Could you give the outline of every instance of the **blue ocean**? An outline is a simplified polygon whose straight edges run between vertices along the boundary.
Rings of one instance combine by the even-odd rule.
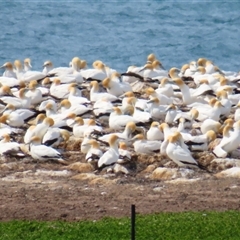
[[[129,65],[144,65],[148,53],[155,53],[166,69],[174,66],[179,67],[184,64],[203,56],[210,59],[223,70],[240,71],[240,2],[204,1],[183,1],[179,2],[171,1],[119,1],[115,2],[93,1],[0,1],[0,12],[1,31],[0,38],[0,66],[7,61],[22,60],[27,57],[31,58],[34,70],[41,70],[44,61],[51,60],[55,66],[68,66],[70,60],[75,56],[86,59],[89,67],[93,61],[98,59],[121,72],[125,71]]]

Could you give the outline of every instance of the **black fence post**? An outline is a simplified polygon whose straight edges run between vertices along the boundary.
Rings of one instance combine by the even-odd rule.
[[[131,240],[135,240],[135,217],[136,219],[135,205],[131,205]]]

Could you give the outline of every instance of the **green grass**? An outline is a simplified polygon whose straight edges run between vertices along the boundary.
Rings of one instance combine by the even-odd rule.
[[[230,211],[226,212],[204,212],[164,213],[144,216],[136,215],[136,240],[144,239],[142,240],[175,239],[179,240],[186,239],[192,240],[199,239],[218,239],[216,240],[225,239],[240,239],[240,212],[234,211]],[[12,239],[17,240],[24,239],[28,240],[30,239],[35,240],[39,239],[48,240],[89,239],[94,240],[99,240],[130,239],[130,218],[119,219],[106,218],[95,222],[91,221],[73,222],[61,222],[57,221],[51,222],[23,221],[0,222],[0,240],[7,240]]]

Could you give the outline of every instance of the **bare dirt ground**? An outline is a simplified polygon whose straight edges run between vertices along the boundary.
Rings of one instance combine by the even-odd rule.
[[[127,175],[119,173],[118,174],[102,172],[100,173],[95,173],[85,165],[80,170],[75,166],[70,167],[62,165],[58,163],[35,163],[28,159],[20,160],[15,159],[1,160],[0,169],[0,221],[6,221],[14,219],[37,220],[60,220],[73,221],[89,219],[94,220],[107,216],[114,217],[130,216],[130,210],[131,204],[135,204],[137,213],[145,214],[149,213],[186,211],[215,210],[220,211],[233,209],[238,211],[240,207],[240,180],[236,178],[218,178],[214,173],[210,173],[200,170],[191,170],[192,177],[188,178],[165,178],[168,180],[155,179],[151,177],[152,172],[149,173],[150,166],[161,166],[158,156],[153,157],[138,159],[138,166],[136,171]],[[70,161],[75,162],[84,156],[79,155]],[[145,165],[143,164],[144,160],[149,162]]]

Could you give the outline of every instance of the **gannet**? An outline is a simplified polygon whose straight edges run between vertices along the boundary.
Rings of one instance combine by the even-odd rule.
[[[74,137],[79,138],[83,138],[84,136],[84,131],[86,130],[86,126],[83,119],[80,117],[75,117],[73,123],[72,122],[73,133]],[[71,119],[73,115],[69,115],[68,118],[70,117]]]
[[[216,134],[219,133],[220,127],[221,129],[221,124],[219,122],[212,119],[207,119],[203,121],[200,127],[200,129],[202,133],[203,134],[207,133],[209,130],[213,130]]]
[[[170,128],[168,124],[166,123],[161,123],[159,127],[160,131],[162,131],[164,135],[164,140],[161,145],[160,149],[160,153],[164,155],[166,155],[166,149],[168,142],[168,137],[176,131],[178,130],[175,128]]]
[[[71,105],[82,104],[87,104],[91,102],[86,98],[81,96],[82,95],[80,90],[78,89],[77,84],[73,83],[70,85],[69,86],[69,92],[68,99],[71,104]]]
[[[129,83],[125,82],[121,82],[120,78],[119,80],[119,81],[114,80],[115,78],[119,78],[122,76],[120,74],[116,72],[115,74],[114,72],[110,78],[105,78],[102,82],[103,87],[107,89],[107,92],[113,95],[118,97],[124,94],[125,92],[132,91],[131,85]]]
[[[37,82],[36,80],[32,80],[29,84],[28,89],[29,87],[29,91],[26,93],[26,97],[29,97],[31,100],[31,104],[33,105],[40,104],[38,103],[42,102],[42,93],[39,89],[35,88],[37,87]]]
[[[189,76],[188,73],[185,75],[186,71],[189,70],[190,67],[189,64],[186,64],[182,65],[182,66],[178,75],[180,76],[178,77],[183,77],[184,76],[188,77]]]
[[[227,135],[229,134],[229,136],[224,137],[220,143],[214,148],[213,153],[219,157],[225,158],[230,153],[238,148],[240,143],[240,121],[236,121],[233,126],[234,130],[233,132],[229,133],[229,131],[231,128],[231,126],[227,126],[224,128],[227,128],[227,133],[224,134]]]
[[[231,111],[231,106],[232,106],[231,102],[228,98],[228,95],[226,91],[222,90],[217,92],[217,96],[219,99],[222,106],[221,110],[221,114],[227,117],[228,117]]]
[[[19,78],[19,80],[22,79],[23,74],[24,76],[25,71],[22,66],[22,64],[20,60],[15,60],[13,64],[14,66],[14,70],[16,74],[18,80]]]
[[[234,120],[236,121],[240,120],[240,102],[234,107],[235,111],[234,116]]]
[[[0,78],[0,82],[3,86],[4,85],[8,86],[12,88],[13,87],[18,87],[21,83],[18,79],[11,77],[13,78],[7,77],[3,77],[5,76],[1,77]]]
[[[0,118],[0,123],[5,123],[9,125],[9,126],[16,127],[22,127],[24,124],[24,120],[21,116],[14,112],[12,112],[9,114],[4,113]]]
[[[39,114],[39,111],[34,109],[23,109],[25,108],[16,109],[16,107],[15,106],[11,104],[7,104],[3,111],[0,113],[3,113],[3,115],[10,115],[9,118],[13,120],[11,121],[20,121],[21,123],[22,119],[25,123],[26,122],[35,117]]]
[[[136,107],[136,105],[137,99],[134,97],[129,97],[127,101],[128,104],[123,107],[122,105],[121,112],[122,110],[123,114],[127,114],[131,116],[137,121],[141,122],[146,123],[152,122],[152,118],[151,114],[147,111],[143,110],[145,109],[140,109]]]
[[[19,143],[15,142],[10,142],[10,138],[9,134],[5,134],[4,133],[3,138],[0,142],[0,155],[6,155],[12,157],[24,157],[25,155],[22,151]]]
[[[135,124],[137,123],[141,123],[141,122],[136,120],[134,117],[127,115],[123,115],[121,109],[117,107],[114,107],[113,109],[114,111],[110,114],[109,119],[109,127],[114,130],[120,130],[124,128],[128,122],[134,122]]]
[[[50,91],[50,95],[59,99],[63,99],[68,97],[69,93],[69,86],[70,88],[71,84],[61,84],[61,80],[58,78],[54,78],[54,80],[53,80],[49,90]],[[48,79],[47,79],[43,81],[44,86],[47,83]]]
[[[43,145],[54,147],[58,147],[61,142],[67,143],[66,142],[69,140],[70,134],[67,130],[63,129],[55,128],[49,128],[43,137],[42,142]]]
[[[85,159],[88,162],[98,162],[98,160],[102,157],[103,153],[98,142],[96,140],[92,139],[91,140],[87,140],[89,141],[83,145],[88,146],[86,145],[90,146],[90,148],[87,153]]]
[[[207,85],[200,85],[200,87],[196,89],[193,90],[188,87],[180,78],[175,78],[174,81],[179,87],[182,93],[182,97],[183,103],[187,105],[191,104],[195,102],[199,102],[206,103],[206,101],[201,96],[205,94],[211,92],[212,94],[212,88]]]
[[[157,59],[154,53],[150,53],[147,57],[147,63],[151,63],[155,60],[157,60]]]
[[[112,135],[109,140],[109,148],[102,156],[99,160],[98,163],[98,168],[103,168],[103,167],[111,165],[117,162],[119,158],[119,154],[118,147],[119,137],[115,135]]]
[[[208,111],[202,111],[200,112],[199,110],[199,114],[198,119],[199,121],[203,121],[207,119],[207,118],[212,119],[216,121],[219,121],[220,116],[222,113],[222,109],[223,105],[220,103],[222,102],[216,101],[213,107]]]
[[[14,63],[15,69],[16,67],[16,72],[17,78],[19,81],[28,82],[33,81],[31,80],[35,80],[37,81],[45,78],[46,76],[46,74],[42,72],[38,71],[30,71],[32,70],[25,71],[22,66],[22,63],[18,60],[17,59]]]
[[[173,103],[173,99],[166,96],[166,95],[159,93],[157,93],[154,89],[150,87],[151,88],[147,88],[146,90],[146,94],[149,95],[150,99],[157,98],[158,98],[160,102],[159,104],[162,105],[168,105]]]
[[[119,157],[117,161],[118,164],[123,164],[127,162],[131,161],[131,155],[129,151],[127,150],[127,146],[125,142],[119,142]]]
[[[0,97],[5,96],[13,96],[13,94],[10,87],[5,85],[2,85],[0,82]]]
[[[169,124],[172,124],[173,123],[175,118],[176,118],[177,114],[181,113],[181,109],[180,111],[176,106],[177,105],[171,104],[166,108],[165,112],[166,111],[167,112],[165,118],[165,122]]]
[[[53,68],[53,64],[52,62],[48,60],[49,61],[45,61],[42,67],[43,67],[43,71],[42,72],[47,75],[48,74],[54,74],[59,75],[63,74],[72,73],[73,71],[72,67],[63,67]]]
[[[99,60],[98,60],[93,63],[93,69],[90,69],[82,70],[81,73],[84,78],[90,80],[94,80],[101,81],[108,77],[109,77],[107,73],[106,68],[103,62]]]
[[[99,100],[99,99],[106,98],[104,99],[111,101],[109,102],[113,102],[119,99],[115,96],[109,93],[105,92],[99,92],[99,85],[97,81],[92,81],[90,84],[91,88],[90,93],[90,100],[93,102],[95,102]]]
[[[104,118],[107,122],[109,117],[109,116],[112,111],[113,107],[113,104],[105,98],[101,98],[95,102],[93,106],[93,111],[94,115],[98,118]]]
[[[134,142],[133,144],[135,152],[138,153],[148,154],[159,153],[160,151],[161,141],[150,141],[146,140],[143,134],[139,134],[137,135],[130,140]]]
[[[210,142],[215,140],[216,138],[216,134],[213,130],[209,130],[204,134],[196,136],[191,136],[187,139],[189,140],[184,139],[186,144],[189,146],[192,151],[206,151],[208,150],[208,146]],[[183,136],[184,138],[184,133]]]
[[[52,102],[48,102],[45,107],[46,115],[48,117],[52,118],[54,122],[54,127],[64,128],[70,131],[71,131],[71,126],[70,128],[66,121],[66,117],[65,115],[58,112],[56,104],[52,104]],[[40,110],[40,107],[39,108]]]
[[[15,78],[15,79],[17,78],[16,74],[13,70],[13,66],[11,62],[7,62],[1,66],[0,69],[2,68],[6,69],[5,70],[3,74],[3,77],[11,78]]]
[[[30,58],[25,58],[24,61],[24,71],[26,72],[31,70],[32,69],[31,60]]]
[[[155,90],[158,95],[162,94],[168,97],[169,97],[169,98],[174,96],[174,91],[172,86],[173,85],[169,83],[169,79],[166,77],[165,77],[161,79],[161,82],[156,90]]]
[[[61,81],[61,83],[74,83],[72,82],[79,83],[83,83],[83,77],[80,71],[81,64],[81,60],[77,57],[74,57],[71,62],[72,62],[72,72],[66,72],[58,73],[56,74]],[[50,71],[53,72],[54,72],[54,70]]]
[[[164,120],[166,115],[166,110],[168,106],[166,105],[160,105],[160,100],[156,97],[155,97],[151,99],[147,102],[148,104],[148,111],[153,119],[156,120]]]
[[[121,74],[122,80],[123,82],[127,82],[128,83],[132,86],[136,84],[136,83],[140,81],[144,81],[143,74],[139,71],[144,67],[138,67],[131,65],[133,66],[129,66],[126,72]]]
[[[175,132],[175,133],[169,136],[168,139],[168,144],[166,149],[166,153],[169,158],[176,163],[179,167],[192,166],[197,166],[198,168],[199,164],[196,161],[192,156],[190,152],[185,150],[180,144],[179,142],[181,135],[179,132]]]
[[[134,122],[128,122],[125,127],[124,131],[121,133],[110,133],[102,136],[98,138],[101,142],[105,142],[108,143],[110,138],[112,135],[116,135],[123,140],[120,141],[127,143],[125,144],[129,145],[132,143],[128,141],[131,139],[132,139],[132,135],[136,129],[136,126]]]
[[[85,144],[87,143],[92,139],[90,135],[90,133],[86,133],[84,136],[84,137],[80,146],[80,151],[85,154],[87,154],[87,153],[91,147],[91,145],[89,144]]]
[[[168,73],[169,77],[172,79],[180,78],[181,76],[181,70],[180,70],[177,68],[174,67],[170,69]]]
[[[213,62],[205,58],[199,58],[197,62],[199,66],[201,66],[205,67],[206,72],[207,74],[222,73],[218,67],[213,64]]]
[[[199,111],[195,108],[193,108],[188,112],[182,112],[178,113],[174,119],[174,122],[178,122],[180,118],[184,118],[185,120],[185,127],[188,128],[192,128],[193,121],[197,119],[199,115]]]
[[[47,100],[46,100],[42,102],[41,103],[39,106],[39,111],[43,111],[44,110],[45,112],[47,104],[52,104],[54,107],[54,111],[57,111],[57,104],[53,99],[49,99]]]
[[[164,77],[168,76],[168,75],[167,71],[163,70],[161,62],[157,60],[155,60],[151,63],[144,64],[146,65],[138,72],[143,72],[142,74],[144,78],[149,78]]]
[[[87,107],[84,105],[78,104],[72,105],[68,99],[65,99],[61,101],[59,106],[60,108],[60,112],[65,116],[66,116],[72,113],[76,114],[76,116],[82,116],[92,112],[92,108]]]
[[[196,85],[199,85],[202,81],[206,81],[208,82],[210,86],[212,86],[216,84],[218,84],[219,80],[219,77],[223,75],[218,73],[214,74],[210,74],[206,73],[206,71],[204,67],[200,66],[197,69],[197,70],[194,76],[193,77],[194,83],[195,81]]]
[[[94,119],[89,119],[84,130],[84,135],[86,135],[88,133],[96,132],[99,133],[97,134],[102,133],[103,129],[102,127],[97,125]]]
[[[51,160],[55,160],[62,163],[65,163],[65,160],[63,160],[61,153],[51,147],[45,145],[41,145],[41,139],[37,136],[35,136],[31,138],[30,143],[30,155],[31,155],[33,159],[42,161]]]
[[[196,73],[197,69],[197,67],[198,67],[196,62],[195,61],[191,61],[188,65],[188,69],[187,67],[184,72],[184,76],[189,77],[187,76],[192,76]],[[183,68],[182,66],[181,73],[183,69]]]
[[[151,126],[147,132],[146,134],[147,140],[154,141],[163,141],[164,139],[164,135],[160,128],[160,126],[159,122],[155,122],[157,121],[153,122],[152,122]]]
[[[28,89],[26,88],[22,88],[21,90],[20,88],[19,94],[19,98],[18,98],[14,96],[13,97],[9,96],[1,97],[1,100],[7,104],[11,104],[15,106],[17,108],[30,108],[31,102],[31,98],[26,96],[26,94],[28,91]]]
[[[36,118],[32,119],[26,123],[28,123],[28,125],[33,126],[31,125],[36,126],[38,124],[43,122],[43,121],[46,117],[46,115],[42,113],[38,114]]]
[[[48,118],[48,117],[44,119],[43,122],[41,122],[35,126],[34,127],[30,127],[27,131],[24,137],[24,143],[28,144],[31,140],[32,137],[37,136],[40,140],[41,143],[43,137],[46,133],[48,129],[54,125],[54,122],[52,118]]]
[[[129,106],[129,98],[135,97],[134,93],[131,91],[129,91],[125,93],[119,98],[123,97],[122,100],[122,108],[125,108],[128,104]],[[136,101],[134,101],[135,107],[139,109],[144,110],[148,108],[147,101],[149,100],[143,99],[135,98]]]
[[[21,134],[22,130],[19,130],[21,129],[11,127],[5,124],[0,121],[0,138],[5,134],[10,134],[8,135],[13,134]]]

